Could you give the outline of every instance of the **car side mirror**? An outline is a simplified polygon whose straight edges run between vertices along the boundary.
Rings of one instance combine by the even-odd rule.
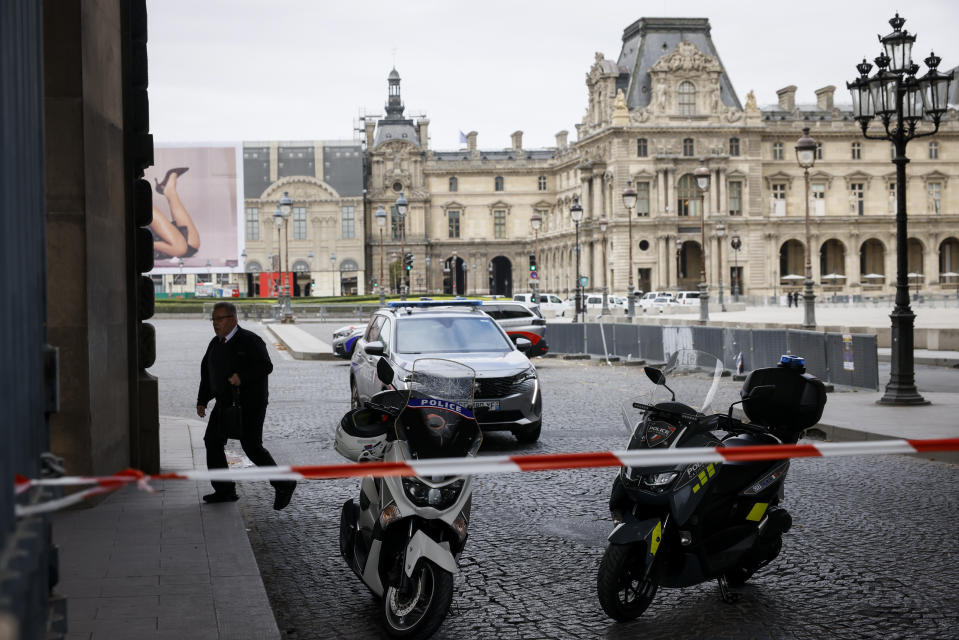
[[[526,338],[518,337],[514,339],[517,349],[525,353],[529,351],[532,346],[532,342]]]
[[[647,376],[654,384],[659,385],[665,385],[665,376],[661,370],[654,367],[646,366],[644,368],[644,372]]]
[[[388,362],[386,358],[381,358],[377,361],[376,370],[377,376],[384,385],[390,385],[394,378],[394,371],[392,367]],[[379,343],[380,347],[380,351],[382,354],[382,343]]]
[[[364,346],[364,350],[366,354],[371,355],[375,355],[382,356],[386,347],[382,341],[373,341]]]

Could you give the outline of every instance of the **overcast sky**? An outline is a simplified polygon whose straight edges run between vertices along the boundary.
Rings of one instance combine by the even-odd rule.
[[[633,1],[415,0],[336,2],[313,0],[148,0],[151,127],[156,142],[233,142],[247,140],[350,140],[359,113],[382,114],[387,92],[386,76],[394,65],[402,77],[401,89],[407,115],[428,115],[433,150],[459,149],[459,132],[479,131],[479,148],[508,148],[512,131],[523,130],[525,148],[553,146],[555,132],[568,129],[571,141],[587,104],[585,78],[597,51],[616,61],[624,28],[641,17],[707,17],[719,55],[741,101],[753,89],[761,106],[777,102],[775,90],[794,83],[799,103],[815,103],[814,89],[835,84],[837,103],[850,103],[844,82],[853,79],[857,61],[880,53],[876,35],[891,32],[887,20],[903,9],[907,30],[919,34],[913,58],[919,62],[934,48],[945,69],[959,65],[959,3],[954,0],[912,0],[898,5],[882,0],[740,0]]]

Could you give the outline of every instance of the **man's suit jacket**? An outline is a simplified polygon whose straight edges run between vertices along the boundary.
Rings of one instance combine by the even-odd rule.
[[[232,402],[233,387],[227,380],[235,373],[239,376],[241,383],[239,387],[245,427],[247,416],[260,415],[260,422],[268,401],[268,376],[274,370],[264,341],[255,333],[239,327],[233,337],[224,344],[220,344],[220,338],[216,336],[210,341],[201,364],[201,379],[196,404],[205,406],[215,397],[217,402],[213,412],[221,406],[226,407]]]

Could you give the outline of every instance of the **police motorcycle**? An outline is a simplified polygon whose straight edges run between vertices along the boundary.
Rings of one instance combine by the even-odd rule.
[[[620,622],[635,619],[649,607],[659,587],[682,588],[717,579],[722,600],[734,603],[740,595],[728,589],[742,587],[752,575],[773,561],[782,549],[782,537],[791,527],[792,517],[781,505],[789,459],[622,468],[613,485],[609,505],[615,524],[597,574],[598,599],[607,615]],[[631,434],[628,450],[792,444],[821,418],[826,399],[823,382],[805,371],[804,359],[785,355],[778,366],[751,371],[738,391],[718,358],[702,352],[681,349],[671,355],[662,370],[646,366],[644,372],[654,384],[646,402],[632,402],[633,413],[624,407],[624,419]],[[733,407],[740,402],[748,422],[733,417]]]
[[[340,548],[343,558],[369,590],[382,601],[382,624],[388,636],[425,639],[434,633],[445,619],[453,596],[453,574],[457,568],[457,558],[465,546],[470,515],[472,487],[469,475],[445,475],[426,477],[364,477],[357,503],[351,498],[341,507]],[[388,389],[375,394],[362,408],[352,410],[344,416],[335,434],[335,451],[355,462],[373,461],[403,462],[421,459],[475,456],[482,442],[482,433],[471,410],[476,371],[465,365],[444,359],[418,359],[411,370],[395,379],[393,369],[384,358],[377,362],[377,376]]]

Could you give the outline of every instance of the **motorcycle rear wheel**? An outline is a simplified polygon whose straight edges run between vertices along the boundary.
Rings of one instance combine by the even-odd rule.
[[[388,586],[383,597],[383,616],[385,630],[389,636],[407,638],[428,638],[433,635],[445,619],[452,600],[453,590],[453,574],[424,559],[417,567],[409,579],[409,587],[404,594],[395,586]]]
[[[598,571],[597,588],[600,604],[608,616],[621,622],[633,620],[640,616],[652,602],[659,585],[654,571],[650,571],[648,577],[644,579],[647,569],[645,560],[646,552],[644,544],[638,543],[624,545],[611,543],[606,549]]]

